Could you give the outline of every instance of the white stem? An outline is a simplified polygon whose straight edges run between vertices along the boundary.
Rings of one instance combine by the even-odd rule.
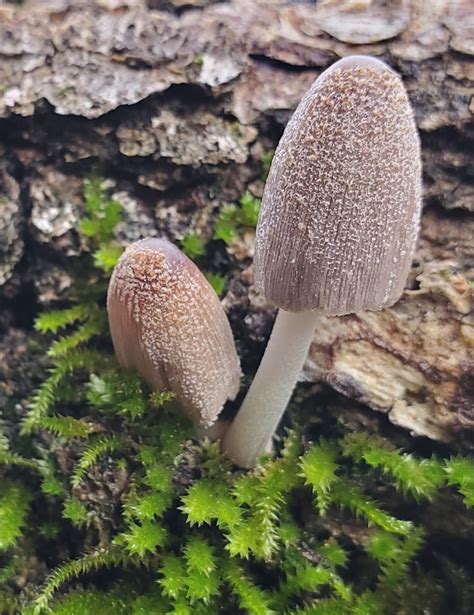
[[[265,453],[267,446],[277,427],[289,401],[309,350],[318,317],[318,312],[291,313],[280,310],[277,316],[272,333],[259,368],[236,417],[223,438],[223,450],[238,466],[250,468],[255,465],[259,457]]]

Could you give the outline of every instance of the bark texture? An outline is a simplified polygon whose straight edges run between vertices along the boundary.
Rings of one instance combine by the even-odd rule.
[[[471,0],[354,1],[321,0],[317,3],[246,0],[218,4],[204,0],[32,0],[21,5],[0,5],[0,301],[2,305],[0,355],[9,358],[0,368],[0,395],[15,393],[15,361],[11,354],[11,340],[19,339],[18,357],[25,355],[23,329],[41,306],[63,300],[71,284],[70,259],[85,250],[74,230],[83,207],[82,178],[99,167],[114,198],[124,203],[125,217],[117,238],[125,244],[147,235],[164,236],[176,242],[191,230],[209,240],[220,204],[236,200],[246,190],[262,196],[262,153],[275,146],[293,109],[316,76],[333,61],[348,54],[370,54],[382,58],[401,74],[413,105],[422,140],[424,171],[424,212],[422,232],[407,289],[398,305],[383,312],[328,319],[316,335],[303,377],[312,381],[323,379],[338,391],[388,415],[391,421],[417,434],[443,441],[470,441],[474,432],[473,379],[469,353],[473,340],[470,300],[474,254],[472,211],[474,207],[474,9]],[[253,370],[274,314],[255,293],[252,283],[253,232],[247,231],[227,249],[217,241],[202,265],[230,275],[225,302],[236,334],[245,370]]]

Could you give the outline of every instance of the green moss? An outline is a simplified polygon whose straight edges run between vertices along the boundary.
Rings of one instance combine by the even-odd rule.
[[[454,457],[447,461],[444,468],[447,475],[448,483],[458,488],[464,499],[464,502],[467,507],[474,507],[474,459],[459,457]]]
[[[211,273],[206,273],[205,276],[208,281],[218,296],[221,297],[224,293],[227,283],[227,277],[219,274]]]
[[[122,208],[118,202],[108,198],[105,188],[101,179],[96,176],[85,181],[84,186],[84,195],[86,216],[80,221],[79,230],[82,235],[90,240],[92,245],[102,248],[108,245],[113,239],[115,229],[121,220]]]
[[[188,233],[181,242],[181,246],[183,251],[187,256],[193,260],[195,260],[204,255],[206,251],[205,243],[201,236],[195,233]]]
[[[269,149],[263,153],[261,157],[262,171],[262,181],[265,182],[268,176],[273,158],[275,151],[274,149]]]
[[[239,201],[238,205],[232,204],[225,204],[221,207],[214,229],[214,238],[221,240],[230,245],[238,236],[240,229],[243,227],[255,228],[257,224],[260,207],[260,200],[254,197],[249,192],[245,192],[242,196]]]
[[[445,473],[441,464],[434,459],[428,459],[418,460],[412,456],[392,447],[387,443],[362,433],[351,433],[344,440],[343,447],[345,454],[357,461],[363,461],[371,467],[380,469],[383,473],[391,476],[396,483],[397,489],[411,495],[416,499],[431,499],[434,494],[445,481]]]
[[[89,443],[83,451],[77,463],[71,476],[71,483],[73,487],[79,487],[81,483],[84,479],[89,469],[96,464],[99,458],[104,455],[110,455],[120,450],[123,446],[119,439],[115,436],[107,436],[105,437],[98,437],[93,442]]]
[[[338,479],[336,474],[338,467],[336,460],[339,452],[337,446],[333,443],[321,440],[319,444],[313,447],[311,451],[304,456],[300,462],[301,474],[304,479],[306,484],[311,486],[316,498],[316,502],[321,514],[325,514],[327,508],[331,500],[331,488],[333,484]]]
[[[85,505],[79,500],[75,497],[71,497],[64,502],[63,517],[70,520],[74,526],[78,526],[87,523],[87,509]]]
[[[151,393],[135,374],[120,369],[112,356],[102,296],[91,298],[74,291],[77,302],[61,310],[40,315],[35,326],[49,341],[50,372],[33,397],[13,447],[10,434],[0,425],[0,564],[0,612],[12,613],[39,614],[48,612],[73,614],[232,613],[268,614],[281,613],[375,614],[409,612],[407,593],[417,582],[423,589],[415,603],[438,613],[434,600],[446,600],[445,583],[463,579],[463,612],[469,613],[474,601],[465,588],[472,582],[469,572],[428,571],[420,554],[430,537],[419,524],[418,508],[449,489],[457,507],[474,505],[473,459],[459,456],[449,459],[419,458],[366,433],[345,433],[303,447],[299,433],[289,433],[277,459],[264,461],[254,472],[236,472],[214,444],[195,442],[190,424],[173,411],[173,396],[167,391]],[[88,258],[84,269],[95,281],[92,290],[105,289],[113,258],[102,258],[111,247],[117,256],[121,249],[113,244],[114,229],[120,218],[119,208],[109,199],[99,179],[86,184],[87,216],[80,229],[96,259]],[[259,202],[245,194],[239,204],[222,209],[218,224],[220,238],[228,241],[243,227],[256,225]],[[51,562],[57,562],[40,586],[19,592],[14,577],[27,561],[41,561],[38,577]],[[79,578],[87,584],[83,592],[71,591]],[[100,569],[100,589],[93,587]]]
[[[238,210],[236,206],[232,204],[226,204],[221,207],[214,229],[214,238],[223,241],[229,245],[235,240],[238,235]]]
[[[31,495],[20,483],[0,480],[0,552],[6,550],[15,545],[22,535],[26,521],[26,517],[29,511],[29,506]]]

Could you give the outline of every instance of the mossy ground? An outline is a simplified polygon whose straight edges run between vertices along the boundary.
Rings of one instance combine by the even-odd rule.
[[[45,374],[20,421],[15,404],[5,406],[0,431],[0,613],[113,614],[165,613],[336,614],[470,614],[474,609],[474,567],[470,556],[473,548],[474,460],[427,444],[415,446],[409,438],[384,438],[382,418],[377,429],[345,419],[344,410],[328,411],[325,393],[299,390],[291,409],[291,431],[281,430],[277,458],[264,460],[254,473],[240,472],[222,457],[216,444],[196,442],[190,425],[176,414],[170,393],[150,393],[136,375],[122,371],[115,362],[108,333],[104,301],[108,276],[122,249],[114,243],[113,231],[120,218],[120,207],[108,198],[98,179],[85,183],[87,214],[78,229],[93,255],[75,264],[77,281],[64,308],[38,316],[27,356]],[[258,204],[245,195],[238,204],[223,210],[216,226],[216,241],[227,241],[243,227],[255,225]],[[182,247],[198,260],[206,249],[197,237],[188,237]],[[223,292],[221,275],[215,284]]]

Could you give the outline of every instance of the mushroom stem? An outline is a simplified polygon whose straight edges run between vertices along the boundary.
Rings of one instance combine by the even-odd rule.
[[[269,443],[287,406],[308,353],[319,315],[319,311],[309,311],[294,313],[279,309],[272,333],[259,368],[236,417],[223,438],[223,450],[238,466],[249,468],[253,467],[261,456],[267,452]]]

